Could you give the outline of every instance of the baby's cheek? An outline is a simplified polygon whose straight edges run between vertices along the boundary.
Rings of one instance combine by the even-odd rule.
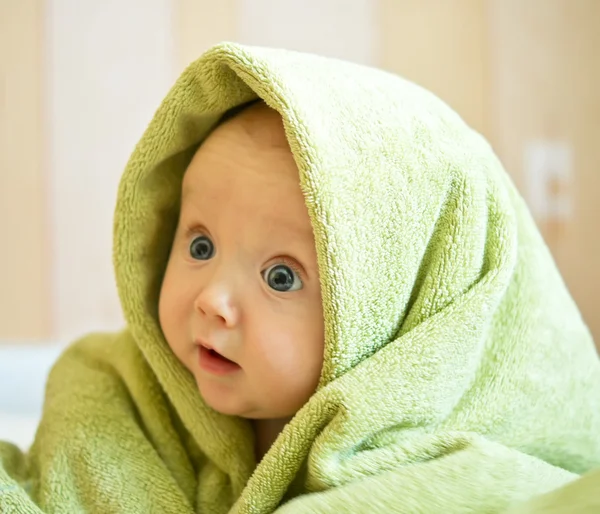
[[[184,315],[189,304],[193,304],[189,282],[183,279],[183,277],[170,267],[164,278],[159,297],[159,315],[164,317],[171,322],[176,321]]]
[[[161,290],[159,297],[158,311],[159,321],[160,326],[164,334],[167,330],[168,310],[168,302],[166,292],[164,286]]]
[[[295,327],[292,325],[278,324],[264,336],[261,352],[268,366],[283,373],[298,364],[298,359],[301,359],[302,349],[299,341],[295,336]]]
[[[184,322],[184,317],[185,311],[182,307],[183,302],[180,295],[177,295],[177,285],[166,276],[159,297],[158,313],[159,315],[159,322],[164,335],[171,348],[175,349],[178,332],[180,332]]]

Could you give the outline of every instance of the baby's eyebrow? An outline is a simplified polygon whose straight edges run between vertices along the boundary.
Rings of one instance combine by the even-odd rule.
[[[313,230],[311,225],[297,223],[292,220],[283,220],[278,217],[273,217],[268,220],[268,226],[271,227],[283,228],[288,234],[291,234],[300,239],[304,239],[309,240],[312,242],[314,238]]]

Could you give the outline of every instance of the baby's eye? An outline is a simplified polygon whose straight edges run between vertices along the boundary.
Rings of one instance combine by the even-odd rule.
[[[194,238],[190,245],[189,250],[190,254],[193,259],[200,260],[207,260],[213,257],[214,253],[214,246],[212,242],[208,237],[204,236],[201,236]]]
[[[297,273],[288,266],[281,264],[277,264],[266,269],[262,274],[263,278],[269,286],[276,291],[283,292],[295,291],[301,289],[303,285],[301,280]]]

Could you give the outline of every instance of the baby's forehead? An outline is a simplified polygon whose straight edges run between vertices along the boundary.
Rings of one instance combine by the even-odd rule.
[[[183,193],[194,182],[215,181],[214,172],[224,167],[241,171],[248,170],[251,174],[258,173],[263,177],[277,181],[282,178],[293,179],[299,187],[299,176],[294,157],[287,140],[282,119],[278,112],[270,108],[260,101],[244,109],[217,126],[198,147],[183,177]],[[234,180],[241,175],[235,173],[227,180]]]

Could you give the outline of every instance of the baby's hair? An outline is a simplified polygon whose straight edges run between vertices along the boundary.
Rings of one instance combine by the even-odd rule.
[[[222,125],[233,119],[247,109],[254,105],[262,104],[266,106],[264,102],[261,98],[257,98],[247,102],[243,103],[227,110],[221,117],[218,121],[210,130],[207,137]],[[196,149],[203,143],[199,143],[196,148]]]
[[[289,145],[283,131],[283,125],[281,117],[277,111],[271,108],[262,99],[258,98],[234,107],[225,112],[214,127],[213,131],[237,118],[244,118],[238,127],[247,133],[253,140],[259,144],[281,147],[289,149]]]
[[[265,102],[260,98],[255,99],[250,101],[239,105],[232,108],[226,111],[222,116],[219,121],[217,125],[221,125],[234,118],[248,108],[259,103],[262,104]]]

